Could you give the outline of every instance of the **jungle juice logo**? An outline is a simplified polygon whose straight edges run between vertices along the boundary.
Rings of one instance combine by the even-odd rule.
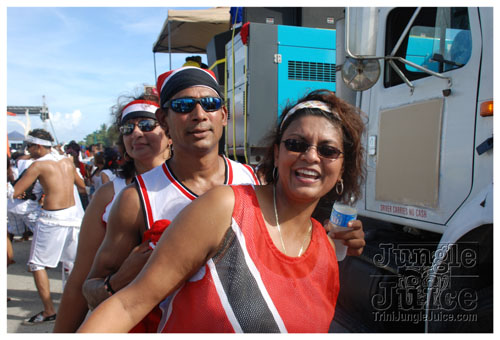
[[[424,321],[450,322],[471,321],[478,316],[472,312],[478,308],[478,294],[473,288],[462,287],[457,283],[461,276],[456,274],[465,271],[472,277],[478,261],[477,249],[472,245],[459,247],[455,244],[440,245],[438,248],[424,247],[420,244],[404,244],[396,245],[388,243],[383,243],[379,245],[382,251],[373,257],[374,264],[380,268],[390,268],[393,273],[391,280],[382,280],[378,282],[377,293],[372,296],[373,317],[375,322],[409,322],[416,323]],[[443,259],[440,263],[433,263],[434,257]],[[426,305],[430,306],[426,312]]]

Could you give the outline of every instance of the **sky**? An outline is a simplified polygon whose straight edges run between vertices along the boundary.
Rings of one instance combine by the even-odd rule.
[[[8,7],[6,9],[7,26],[6,38],[7,82],[6,101],[8,106],[41,106],[45,95],[45,102],[48,107],[52,126],[49,122],[43,123],[38,115],[30,115],[30,128],[44,128],[53,133],[58,142],[81,141],[89,134],[99,129],[102,124],[112,125],[110,108],[121,94],[138,94],[145,84],[155,85],[155,64],[152,48],[158,37],[168,13],[168,7]],[[169,70],[169,53],[155,53],[157,75]],[[14,120],[18,120],[27,125],[26,117],[7,117],[7,132],[17,131],[24,133],[23,126]],[[172,68],[181,67],[189,54],[172,54]],[[207,56],[201,55],[205,64]]]
[[[151,50],[167,17],[169,7],[158,7],[180,3],[167,0],[120,1],[116,0],[55,0],[44,1],[24,0],[2,0],[0,21],[3,45],[6,49],[0,52],[2,63],[0,71],[0,80],[6,84],[6,91],[0,91],[0,103],[9,106],[41,106],[45,95],[45,102],[49,109],[51,121],[43,123],[37,115],[30,115],[30,128],[45,128],[55,135],[57,142],[81,141],[89,134],[99,129],[102,124],[112,125],[110,108],[121,94],[138,94],[145,84],[155,85],[155,65],[158,75],[169,70],[169,53],[156,53],[156,63]],[[24,133],[23,124],[28,129],[26,117],[6,118],[6,133],[16,131]],[[219,1],[215,3],[192,0],[185,3],[192,7],[170,7],[176,9],[192,9],[196,6],[230,6],[235,4]],[[189,54],[172,54],[172,68],[180,68]],[[285,1],[286,6],[303,5],[305,1]],[[151,6],[147,7],[119,7],[115,6]],[[273,1],[272,6],[280,6],[279,2]],[[251,5],[259,5],[254,0]],[[206,56],[202,55],[206,64]]]

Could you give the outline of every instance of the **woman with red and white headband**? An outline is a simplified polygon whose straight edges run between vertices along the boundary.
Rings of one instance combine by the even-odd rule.
[[[185,332],[256,332],[260,333],[283,332],[327,332],[334,315],[339,288],[339,275],[334,243],[327,235],[322,225],[310,216],[323,196],[346,201],[351,197],[358,198],[364,174],[364,167],[361,140],[364,125],[357,110],[327,90],[317,90],[299,100],[296,105],[285,109],[269,149],[268,155],[260,169],[268,184],[262,186],[244,185],[221,186],[211,189],[181,211],[165,231],[144,268],[134,281],[99,305],[81,327],[80,332],[124,332],[131,328],[160,301],[169,296],[163,307],[168,313],[162,323],[162,332]]]
[[[112,205],[119,192],[130,183],[135,176],[148,171],[161,164],[170,157],[171,140],[165,133],[156,120],[155,113],[159,105],[157,96],[147,96],[148,101],[143,97],[121,104],[124,99],[131,100],[126,97],[121,97],[118,104],[112,108],[115,119],[115,124],[120,132],[119,143],[124,151],[124,162],[121,166],[114,180],[101,186],[94,195],[86,211],[82,222],[77,254],[73,270],[64,289],[63,296],[53,332],[74,332],[84,320],[88,310],[87,302],[82,293],[82,285],[88,274],[96,253],[104,238],[108,216]]]

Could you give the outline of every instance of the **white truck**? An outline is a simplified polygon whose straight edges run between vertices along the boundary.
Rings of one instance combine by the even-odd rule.
[[[357,205],[359,215],[366,218],[368,248],[375,246],[378,250],[367,254],[369,265],[377,268],[368,276],[362,274],[350,275],[364,266],[356,266],[352,260],[343,264],[344,286],[363,278],[363,287],[369,286],[368,309],[371,315],[367,330],[449,332],[493,332],[493,8],[414,8],[355,8],[346,10],[345,20],[337,21],[337,65],[343,63],[341,73],[344,82],[337,81],[337,94],[358,106],[367,116],[365,143],[367,174],[363,198]],[[350,307],[355,289],[351,293],[341,297],[339,304],[347,309],[346,325],[350,323],[349,317],[357,317]],[[379,275],[385,271],[390,274],[382,279]]]
[[[366,116],[366,133],[364,141],[367,170],[363,197],[357,204],[358,215],[364,222],[367,245],[362,256],[348,258],[341,263],[341,291],[331,331],[369,332],[493,332],[493,8],[407,7],[389,8],[346,8],[344,14],[331,20],[335,25],[336,44],[326,47],[336,49],[335,61],[320,63],[335,66],[337,95],[360,108]],[[259,161],[258,145],[251,144],[253,134],[262,134],[259,124],[269,121],[266,110],[254,109],[270,96],[263,93],[256,96],[257,91],[278,92],[289,84],[280,83],[280,72],[263,63],[274,58],[275,64],[288,59],[278,51],[283,42],[279,35],[262,34],[269,42],[252,45],[252,32],[263,30],[262,26],[250,24],[250,42],[242,53],[231,54],[235,41],[226,44],[227,81],[230,116],[226,144],[229,154],[252,163]],[[317,217],[327,217],[332,202],[323,202]],[[231,86],[231,79],[245,79]],[[267,82],[262,87],[257,81]]]

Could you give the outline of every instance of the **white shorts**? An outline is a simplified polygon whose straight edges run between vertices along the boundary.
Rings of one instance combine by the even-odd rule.
[[[60,261],[65,262],[74,262],[76,255],[78,239],[80,229],[81,219],[75,218],[77,211],[76,206],[67,209],[55,211],[48,211],[42,209],[34,231],[28,264],[31,272],[43,269],[46,267],[56,268]]]
[[[28,213],[24,214],[20,214],[14,213],[7,211],[7,229],[10,234],[17,236],[22,236],[25,232],[29,231],[34,232],[34,230],[38,216],[38,211],[32,211]]]

